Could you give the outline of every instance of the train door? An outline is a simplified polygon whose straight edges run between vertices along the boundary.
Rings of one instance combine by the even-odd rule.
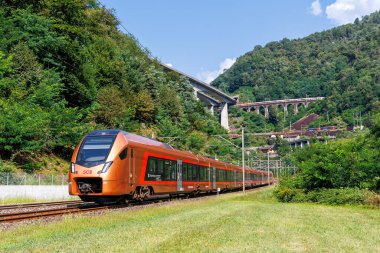
[[[183,191],[182,178],[182,160],[177,160],[177,191]]]
[[[214,168],[212,169],[213,175],[212,174],[213,181],[213,189],[216,189],[216,169]]]
[[[237,180],[236,175],[236,171],[234,171],[234,187],[238,186],[237,185],[237,181],[236,183]]]

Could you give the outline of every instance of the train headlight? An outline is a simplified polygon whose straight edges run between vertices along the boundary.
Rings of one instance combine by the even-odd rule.
[[[101,173],[106,173],[111,165],[112,165],[112,161],[108,161],[110,162],[106,162],[103,167],[101,171]]]
[[[71,173],[75,173],[75,164],[73,163],[71,163],[70,166]]]

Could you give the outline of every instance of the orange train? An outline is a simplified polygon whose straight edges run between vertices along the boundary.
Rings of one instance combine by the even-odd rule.
[[[207,157],[175,149],[168,144],[119,130],[101,130],[92,132],[85,137],[76,148],[72,156],[69,175],[69,194],[78,196],[84,201],[92,201],[101,203],[110,202],[118,202],[133,199],[142,200],[154,195],[163,195],[196,194],[202,192],[215,192],[219,189],[223,191],[241,189],[243,185],[243,177],[242,168],[236,165],[220,161]],[[251,187],[273,183],[273,174],[248,168],[245,174],[245,187]]]

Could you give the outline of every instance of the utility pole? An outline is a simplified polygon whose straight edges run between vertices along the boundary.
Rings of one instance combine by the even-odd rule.
[[[242,162],[243,178],[243,193],[245,193],[245,163],[244,152],[245,154],[244,145],[244,127],[242,127]]]

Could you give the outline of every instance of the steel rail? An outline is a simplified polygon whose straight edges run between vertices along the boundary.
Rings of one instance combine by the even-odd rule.
[[[79,213],[93,211],[101,210],[109,208],[109,206],[96,206],[92,205],[87,207],[85,206],[77,206],[61,208],[57,209],[43,210],[39,210],[23,212],[15,213],[1,214],[0,217],[0,223],[20,221],[33,219],[52,216],[58,216],[68,214]]]
[[[4,205],[0,205],[0,212],[1,210],[18,209],[34,207],[41,207],[59,205],[64,205],[77,204],[86,203],[80,200],[76,200],[74,201],[63,201],[47,202],[29,203],[16,204]]]

